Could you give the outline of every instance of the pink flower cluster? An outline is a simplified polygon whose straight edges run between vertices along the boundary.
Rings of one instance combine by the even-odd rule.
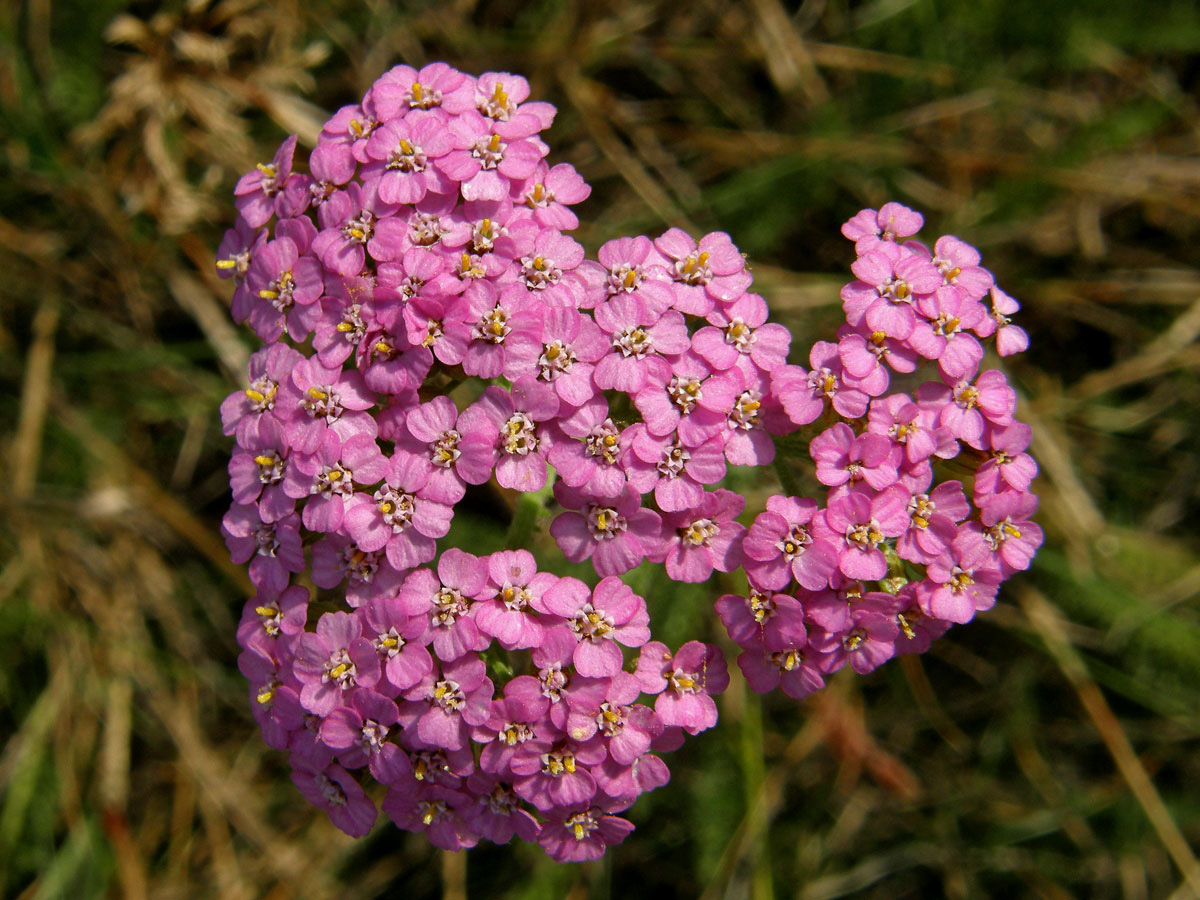
[[[749,686],[803,697],[846,663],[865,673],[896,653],[924,651],[934,637],[992,605],[1000,580],[1029,564],[1038,544],[1029,428],[1013,419],[1016,396],[998,369],[979,370],[989,338],[1002,356],[1024,349],[1026,334],[1008,321],[1018,304],[996,288],[974,249],[950,236],[929,247],[911,240],[922,218],[898,203],[860,213],[842,229],[858,248],[838,342],[814,344],[807,369],[786,363],[792,335],[769,318],[742,256],[723,232],[695,240],[680,230],[607,242],[592,262],[568,235],[589,188],[571,166],[545,162],[553,106],[529,101],[526,80],[504,72],[472,77],[437,62],[420,70],[398,65],[327,122],[304,172],[294,170],[296,137],[236,185],[239,219],[218,250],[218,271],[234,280],[233,314],[265,343],[251,358],[247,386],[222,404],[224,431],[237,439],[229,470],[234,503],[223,523],[228,547],[256,585],[238,632],[253,711],[270,746],[289,751],[295,784],[346,833],[365,835],[382,809],[398,825],[450,850],[520,836],[560,860],[596,859],[634,827],[618,814],[669,777],[659,754],[713,725],[728,675],[720,648],[693,640],[674,651],[651,638],[648,606],[619,577],[649,560],[677,581],[699,582],[744,568],[750,590],[716,600]],[[477,556],[444,543],[468,487],[490,482],[516,492],[551,490],[559,508],[548,530],[567,561],[592,563],[595,585],[541,571],[528,549]],[[744,496],[720,487],[729,467],[772,464],[776,436],[805,429],[824,501],[775,495],[746,529]],[[893,373],[905,377],[926,360],[936,363],[937,380],[888,394]],[[972,478],[971,491],[942,471],[949,461]]]

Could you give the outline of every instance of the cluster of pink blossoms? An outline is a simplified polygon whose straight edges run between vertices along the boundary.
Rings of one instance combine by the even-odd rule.
[[[1028,565],[1039,543],[1029,428],[1013,419],[1016,396],[998,369],[980,370],[987,338],[1002,356],[1025,349],[1026,334],[1008,320],[1018,304],[996,288],[974,249],[950,236],[929,247],[912,240],[922,217],[897,203],[860,213],[842,229],[858,249],[838,342],[814,344],[807,369],[787,363],[791,335],[769,317],[741,255],[723,232],[695,240],[680,230],[605,243],[594,262],[566,232],[579,224],[571,208],[591,191],[572,166],[545,162],[553,106],[529,101],[526,80],[504,72],[471,77],[439,62],[419,70],[398,65],[327,122],[305,172],[293,171],[296,138],[236,185],[239,220],[219,248],[217,268],[236,283],[232,312],[265,342],[250,360],[248,386],[222,404],[224,430],[237,441],[229,467],[234,503],[224,521],[225,541],[256,587],[239,627],[240,663],[266,743],[289,752],[296,786],[346,833],[365,835],[382,809],[396,824],[451,850],[520,836],[560,860],[595,859],[634,827],[618,814],[669,777],[660,755],[714,724],[728,673],[719,647],[692,640],[674,651],[651,638],[648,606],[619,577],[648,560],[676,581],[697,582],[744,567],[750,590],[715,601],[751,689],[805,696],[846,663],[865,673],[895,654],[922,651],[951,625],[993,605],[999,582]],[[479,555],[439,545],[469,487],[490,482],[516,492],[551,489],[560,511],[548,528],[566,560],[592,562],[597,584],[540,571],[527,549]],[[746,528],[743,496],[719,487],[729,467],[772,464],[774,437],[805,427],[824,499],[774,496]],[[938,379],[888,394],[893,376],[913,373],[924,360],[936,363]],[[940,477],[949,459],[972,485]]]

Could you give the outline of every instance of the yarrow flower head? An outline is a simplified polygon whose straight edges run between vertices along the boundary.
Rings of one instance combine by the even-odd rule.
[[[233,560],[247,566],[256,593],[245,603],[237,634],[253,712],[269,746],[288,752],[297,789],[347,834],[364,836],[380,815],[448,850],[521,838],[562,861],[596,860],[634,828],[621,814],[670,777],[661,754],[715,725],[729,672],[719,645],[692,639],[673,650],[651,634],[662,600],[640,597],[622,578],[641,564],[662,565],[670,581],[723,585],[713,609],[740,651],[736,664],[751,690],[805,697],[844,665],[865,674],[897,654],[922,652],[947,629],[994,605],[1002,580],[1029,567],[1039,545],[1030,428],[1016,419],[1016,393],[987,351],[1006,358],[1026,348],[1029,336],[1011,321],[1020,304],[997,287],[976,249],[953,235],[918,243],[922,215],[896,202],[856,214],[841,230],[855,244],[854,278],[841,292],[846,319],[834,337],[798,348],[804,365],[787,363],[795,335],[773,321],[743,256],[723,231],[694,238],[680,229],[607,241],[592,260],[568,232],[591,188],[570,165],[552,162],[542,135],[555,117],[518,74],[494,72],[475,77],[439,63],[386,71],[360,100],[331,116],[307,156],[294,136],[235,186],[238,219],[217,250],[216,271],[233,282],[232,313],[262,340],[240,387],[221,405],[222,430],[237,442],[228,465],[233,503],[221,526]],[[517,494],[512,532],[522,547],[462,547],[456,516]],[[821,487],[822,495],[761,497],[762,474],[738,475],[772,463]],[[746,591],[727,587],[744,569]]]

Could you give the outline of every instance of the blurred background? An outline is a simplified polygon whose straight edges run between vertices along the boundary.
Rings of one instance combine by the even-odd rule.
[[[5,897],[34,898],[657,898],[1200,898],[1200,535],[1200,16],[1193,2],[990,0],[623,0],[446,0],[434,3],[333,0],[2,0],[0,7],[0,473],[0,882]],[[668,759],[674,778],[630,812],[638,831],[600,864],[554,866],[533,846],[489,847],[449,857],[384,822],[364,841],[346,839],[291,786],[284,757],[264,747],[250,716],[233,633],[249,583],[229,560],[217,529],[229,501],[218,403],[241,383],[252,339],[228,319],[229,284],[215,278],[214,250],[233,219],[232,184],[293,132],[309,147],[328,112],[355,100],[389,65],[440,60],[471,72],[517,71],[558,108],[550,161],[570,161],[594,187],[576,236],[593,252],[605,239],[677,226],[730,232],[797,348],[832,335],[853,251],[837,230],[857,210],[895,199],[925,211],[928,237],[951,232],[978,246],[1001,286],[1021,301],[1032,350],[1004,364],[1035,430],[1046,544],[1031,571],[1008,581],[996,609],[953,631],[926,656],[895,661],[865,679],[846,671],[808,702],[748,696],[735,678],[717,727]],[[691,590],[658,611],[668,637],[709,630],[711,596]]]

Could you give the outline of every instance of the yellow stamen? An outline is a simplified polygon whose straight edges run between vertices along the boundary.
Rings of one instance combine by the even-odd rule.
[[[258,291],[259,296],[264,299],[273,300],[279,298],[279,294],[277,291],[266,289]]]
[[[576,764],[573,756],[568,755],[563,759],[562,763],[567,772],[571,774],[574,774],[576,770]]]
[[[256,614],[262,617],[274,617],[278,612],[278,610],[267,606],[258,606],[255,610]]]
[[[422,99],[423,95],[423,88],[419,82],[414,82],[411,88],[413,99],[419,103]]]
[[[637,277],[635,271],[631,270],[626,273],[623,283],[626,288],[630,288],[634,287]]]
[[[596,520],[598,528],[601,530],[607,530],[607,518],[606,514],[598,511]]]
[[[365,236],[365,232],[361,228],[354,227],[349,230],[350,235],[357,240],[363,240]]]
[[[235,260],[229,259],[216,260],[216,267],[219,269],[232,269],[236,267],[237,263]]]
[[[354,326],[349,322],[343,321],[336,326],[336,330],[340,333],[347,333],[354,330]]]
[[[577,841],[581,841],[585,836],[585,830],[582,824],[578,822],[573,824],[574,835]]]
[[[493,133],[490,139],[488,146],[489,152],[499,152],[500,148],[500,135]]]
[[[279,461],[274,457],[263,455],[259,455],[255,457],[255,461],[259,466],[268,467],[273,467]]]
[[[338,679],[345,675],[349,667],[347,663],[343,663],[332,669],[330,674],[334,679]]]
[[[247,398],[254,402],[259,403],[263,402],[265,399],[264,395],[258,391],[253,389],[247,389],[243,392]]]
[[[308,389],[307,393],[310,398],[318,401],[327,399],[329,397],[325,392],[314,386]]]
[[[258,693],[256,697],[257,702],[261,705],[265,705],[271,702],[275,693],[273,688],[265,685]]]
[[[274,165],[258,163],[256,167],[262,174],[269,178],[274,178],[278,172]]]

